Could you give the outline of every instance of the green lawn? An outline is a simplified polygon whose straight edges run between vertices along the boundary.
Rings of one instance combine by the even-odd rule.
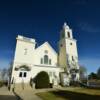
[[[65,88],[67,89],[52,91],[48,92],[44,92],[38,93],[36,94],[44,100],[100,100],[100,90],[89,89],[81,88]]]

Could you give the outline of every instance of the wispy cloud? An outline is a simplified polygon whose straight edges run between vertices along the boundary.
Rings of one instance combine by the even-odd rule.
[[[96,33],[100,32],[100,27],[94,25],[86,22],[82,22],[78,24],[78,27],[83,31],[91,33]]]

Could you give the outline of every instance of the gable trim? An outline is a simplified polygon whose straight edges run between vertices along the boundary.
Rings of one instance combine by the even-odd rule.
[[[44,42],[44,43],[35,49],[36,52],[39,48],[40,48],[44,46],[46,43],[52,51],[57,55],[57,53],[48,42]]]

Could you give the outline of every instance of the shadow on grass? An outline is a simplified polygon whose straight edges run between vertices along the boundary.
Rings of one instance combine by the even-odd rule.
[[[64,91],[58,90],[60,91],[55,91],[49,92],[59,97],[70,100],[100,100],[100,96],[96,95],[91,95],[80,93],[73,92],[69,91]]]

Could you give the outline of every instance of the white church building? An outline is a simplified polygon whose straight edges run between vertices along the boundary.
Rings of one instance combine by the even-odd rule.
[[[43,43],[42,45],[36,48],[36,40],[32,38],[25,37],[20,35],[18,35],[16,39],[17,39],[15,53],[12,67],[11,82],[14,81],[12,82],[16,84],[25,83],[29,83],[30,81],[30,79],[34,79],[37,74],[42,71],[44,71],[48,73],[50,81],[53,85],[58,85],[61,83],[67,85],[69,85],[70,81],[73,80],[78,81],[79,79],[79,70],[78,59],[77,46],[76,41],[77,40],[73,39],[72,29],[70,29],[68,25],[65,22],[60,33],[59,45],[58,52],[58,53],[56,52],[48,42]]]

